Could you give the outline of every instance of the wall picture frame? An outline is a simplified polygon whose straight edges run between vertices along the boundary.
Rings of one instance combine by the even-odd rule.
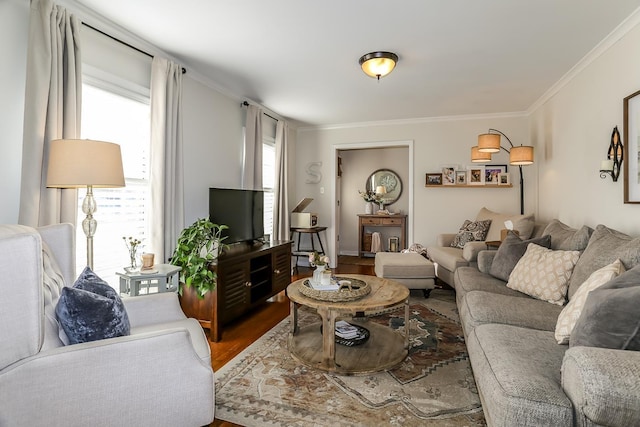
[[[468,185],[485,185],[485,167],[483,166],[472,165],[467,168],[468,173],[467,180]]]
[[[623,138],[624,148],[624,159],[623,163],[624,173],[624,204],[640,204],[640,91],[638,91],[624,98],[623,104],[624,114],[624,134]]]
[[[507,172],[503,172],[499,174],[498,179],[498,185],[509,185],[511,184],[510,179],[510,174]]]
[[[459,169],[459,165],[443,165],[441,166],[442,176],[442,181],[443,185],[455,185],[456,182],[455,177],[455,172]]]
[[[486,164],[488,165],[484,165],[485,169],[485,184],[498,185],[499,183],[499,174],[507,172],[507,165],[490,165]]]
[[[467,183],[467,171],[465,170],[457,170],[456,173],[456,185],[466,185]]]
[[[424,185],[431,186],[438,186],[442,185],[443,181],[442,180],[442,173],[426,173],[426,184]]]

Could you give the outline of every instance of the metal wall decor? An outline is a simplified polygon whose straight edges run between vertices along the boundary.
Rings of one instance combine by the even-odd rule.
[[[600,170],[600,176],[602,179],[606,179],[607,174],[611,176],[614,182],[617,182],[624,157],[624,149],[617,126],[613,128],[610,144],[607,153],[607,160],[603,161]]]

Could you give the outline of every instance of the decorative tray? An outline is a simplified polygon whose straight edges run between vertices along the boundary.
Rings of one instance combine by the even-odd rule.
[[[336,277],[331,279],[337,281],[340,285],[340,289],[336,291],[317,290],[313,288],[308,278],[299,287],[299,289],[302,294],[308,297],[324,301],[341,302],[356,300],[365,296],[371,292],[371,288],[369,284],[362,280],[346,277]]]

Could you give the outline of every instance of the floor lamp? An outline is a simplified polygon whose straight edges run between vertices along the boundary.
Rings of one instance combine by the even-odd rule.
[[[519,167],[520,179],[520,213],[524,215],[524,183],[522,170],[522,166],[526,165],[530,165],[534,163],[534,146],[514,146],[508,137],[500,131],[495,129],[489,129],[488,133],[479,135],[478,138],[478,145],[471,148],[471,161],[475,163],[490,162],[492,153],[497,153],[501,149],[509,153],[509,161],[510,165],[516,165]],[[509,143],[510,149],[504,148],[501,144],[501,136],[505,138]]]
[[[47,187],[64,188],[79,188],[87,186],[87,193],[82,205],[82,209],[86,216],[82,222],[82,227],[87,239],[87,265],[93,270],[93,239],[97,226],[97,221],[92,217],[98,208],[93,195],[93,188],[108,188],[125,186],[120,146],[113,143],[92,140],[60,139],[51,141],[50,148],[47,178]]]

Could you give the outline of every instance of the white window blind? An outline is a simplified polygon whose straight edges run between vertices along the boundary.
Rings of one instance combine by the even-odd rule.
[[[263,137],[263,179],[264,201],[264,233],[272,236],[273,226],[274,191],[275,181],[275,140],[271,137]]]
[[[98,225],[94,240],[94,268],[97,274],[118,290],[118,278],[115,273],[128,264],[128,252],[122,237],[132,237],[140,239],[143,243],[137,254],[142,253],[149,242],[149,214],[150,193],[149,170],[150,130],[150,113],[149,98],[122,88],[114,88],[107,82],[100,83],[92,79],[84,79],[93,82],[83,84],[82,119],[82,138],[106,141],[119,144],[121,148],[126,187],[122,188],[104,189],[93,189],[97,204],[97,211],[94,215]],[[86,191],[81,189],[78,193],[77,262],[78,271],[82,270],[86,264],[86,238],[80,225],[85,216],[81,208]]]

